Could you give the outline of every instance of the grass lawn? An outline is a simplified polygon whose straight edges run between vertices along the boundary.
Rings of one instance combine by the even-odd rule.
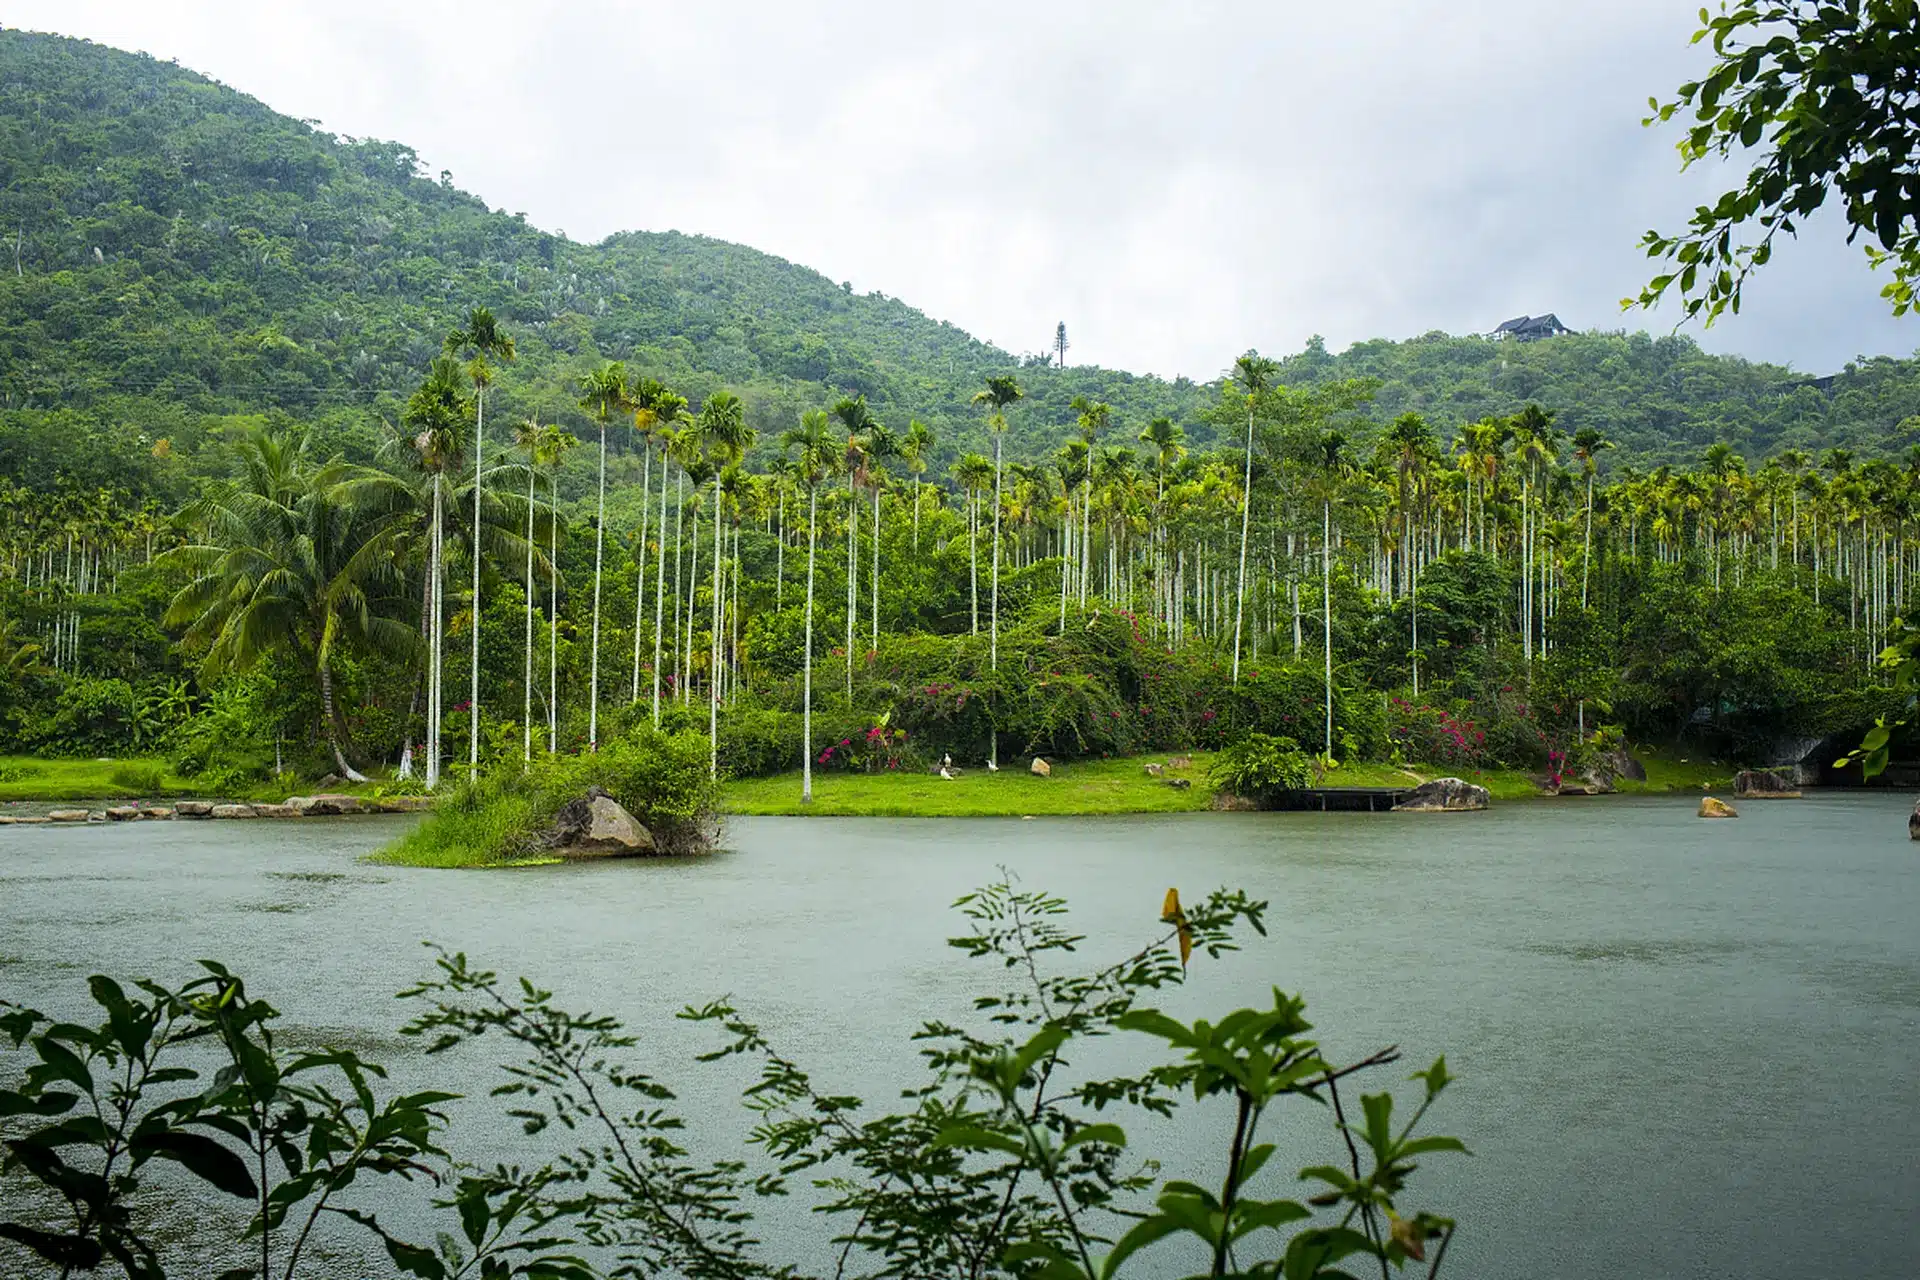
[[[62,801],[151,798],[192,792],[188,781],[173,774],[164,760],[136,758],[104,760],[82,759],[48,759],[20,756],[0,756],[0,801]]]
[[[722,808],[729,814],[909,817],[1026,816],[1183,812],[1209,809],[1214,790],[1206,775],[1211,754],[1197,751],[1192,768],[1167,775],[1190,778],[1193,787],[1183,791],[1145,774],[1144,764],[1168,760],[1166,754],[1056,764],[1051,778],[1034,777],[1023,764],[1010,764],[997,774],[972,768],[951,782],[929,774],[815,774],[813,804],[800,804],[800,773],[731,782],[723,789]],[[1461,770],[1439,766],[1351,763],[1327,772],[1315,785],[1334,787],[1407,787],[1435,777],[1457,776],[1488,789],[1495,802],[1541,798],[1542,791],[1528,772],[1513,769]],[[1633,753],[1646,767],[1648,782],[1619,781],[1622,794],[1653,794],[1730,789],[1735,766],[1638,746]]]
[[[953,781],[923,773],[863,774],[815,773],[813,804],[800,804],[801,777],[799,772],[729,783],[723,791],[722,808],[728,814],[915,817],[1030,816],[1182,812],[1208,809],[1214,790],[1206,777],[1210,754],[1195,752],[1192,767],[1166,774],[1191,780],[1190,789],[1179,789],[1146,774],[1144,764],[1169,760],[1169,754],[1057,763],[1051,778],[1032,775],[1027,760],[1009,761],[999,773],[967,768]]]

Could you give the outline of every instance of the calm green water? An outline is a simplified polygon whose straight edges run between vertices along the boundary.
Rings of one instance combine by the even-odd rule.
[[[1476,1150],[1434,1180],[1435,1206],[1463,1220],[1447,1269],[1471,1277],[1912,1277],[1920,1237],[1920,848],[1906,838],[1904,797],[1842,795],[1746,805],[1738,822],[1700,822],[1685,798],[1518,804],[1480,815],[1226,815],[1021,821],[736,820],[726,854],[694,862],[601,864],[500,874],[429,873],[367,866],[356,859],[400,828],[383,819],[0,829],[0,994],[66,1008],[89,971],[185,977],[184,959],[212,955],[241,970],[306,1036],[350,1042],[411,1072],[393,992],[426,971],[428,937],[555,988],[564,1001],[631,1019],[683,1084],[701,1079],[678,1065],[694,1047],[669,1016],[685,1003],[729,992],[825,1084],[884,1098],[914,1061],[904,1036],[924,1017],[962,1015],[970,990],[997,980],[942,945],[957,922],[947,904],[1003,867],[1071,899],[1095,960],[1142,936],[1170,883],[1190,897],[1224,883],[1272,900],[1272,938],[1198,974],[1166,1007],[1189,1014],[1263,1000],[1270,984],[1303,991],[1332,1051],[1347,1057],[1397,1042],[1417,1065],[1444,1051],[1461,1080],[1436,1119]],[[745,1127],[725,1096],[688,1110],[726,1142]],[[470,1091],[492,1082],[483,1057],[441,1063]],[[1180,1136],[1144,1134],[1177,1166],[1200,1155]]]

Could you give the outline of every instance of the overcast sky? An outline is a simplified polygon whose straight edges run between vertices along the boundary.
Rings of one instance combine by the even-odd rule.
[[[1210,378],[1249,346],[1284,354],[1319,332],[1336,351],[1357,339],[1485,330],[1513,315],[1553,311],[1572,327],[1671,329],[1672,313],[1622,315],[1618,303],[1650,274],[1636,240],[1647,227],[1675,228],[1707,193],[1704,175],[1677,176],[1673,131],[1641,128],[1647,105],[1705,64],[1689,44],[1699,0],[1347,0],[1339,4],[863,4],[437,0],[11,0],[7,24],[71,34],[172,59],[339,134],[400,140],[492,205],[587,241],[624,229],[681,230],[744,243],[913,304],[1015,352],[1041,349],[1064,319],[1074,362]],[[1913,354],[1920,320],[1891,318],[1861,252],[1828,217],[1775,257],[1737,318],[1698,335],[1705,346],[1827,372],[1858,354]]]

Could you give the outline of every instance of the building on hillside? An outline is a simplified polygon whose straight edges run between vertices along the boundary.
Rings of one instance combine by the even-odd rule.
[[[1494,330],[1491,336],[1497,339],[1511,339],[1519,341],[1533,341],[1573,333],[1552,312],[1541,316],[1530,316],[1524,315],[1505,321]]]

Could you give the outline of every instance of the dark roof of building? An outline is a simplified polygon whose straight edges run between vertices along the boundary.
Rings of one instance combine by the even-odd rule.
[[[1543,331],[1570,331],[1552,312],[1537,317],[1524,315],[1505,321],[1494,330],[1495,334]]]

